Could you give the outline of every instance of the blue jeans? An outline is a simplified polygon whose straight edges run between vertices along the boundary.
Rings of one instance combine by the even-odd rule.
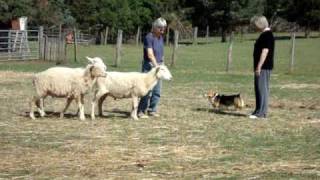
[[[271,70],[262,69],[260,75],[260,76],[255,75],[254,78],[254,85],[256,101],[256,107],[253,113],[253,115],[255,115],[259,117],[265,117],[267,116],[268,108],[269,89],[269,84],[271,72]]]
[[[141,112],[145,113],[148,108],[148,111],[155,112],[157,111],[157,106],[160,100],[161,92],[162,81],[160,80],[158,80],[158,81],[154,88],[147,93],[147,95],[146,95],[140,99],[140,102],[138,108],[138,113]],[[145,73],[149,72],[152,68],[152,67],[151,63],[143,61],[142,66],[142,72]]]

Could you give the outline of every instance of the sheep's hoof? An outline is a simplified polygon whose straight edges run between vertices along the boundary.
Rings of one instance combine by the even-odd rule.
[[[85,121],[85,117],[80,117],[81,122],[82,121]]]
[[[60,113],[60,119],[64,118],[64,113]]]
[[[35,120],[36,119],[34,115],[35,114],[30,113],[29,115],[32,120]]]
[[[40,114],[41,117],[43,117],[47,114],[43,111],[41,111]]]
[[[139,120],[138,117],[132,117],[132,120]]]

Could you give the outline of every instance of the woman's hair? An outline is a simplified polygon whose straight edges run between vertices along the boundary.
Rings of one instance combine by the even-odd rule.
[[[257,27],[257,28],[262,30],[270,26],[269,25],[269,24],[265,16],[255,16],[251,18],[251,24],[252,24]]]
[[[166,27],[167,25],[166,20],[163,18],[161,17],[157,19],[153,22],[152,27],[155,28],[162,27]]]

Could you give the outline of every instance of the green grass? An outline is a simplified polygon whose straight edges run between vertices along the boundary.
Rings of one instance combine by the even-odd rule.
[[[75,115],[76,105],[72,104],[64,119],[59,119],[58,114],[64,104],[64,100],[47,98],[46,105],[47,117],[31,120],[27,117],[28,107],[28,99],[32,93],[31,78],[33,73],[42,71],[49,67],[55,66],[55,62],[38,61],[4,62],[0,63],[0,134],[0,179],[108,179],[227,179],[320,179],[320,100],[319,96],[320,84],[319,74],[320,70],[320,47],[319,38],[298,38],[296,42],[296,55],[295,68],[293,74],[288,74],[290,54],[290,39],[276,40],[275,69],[272,74],[271,81],[270,114],[266,121],[250,121],[245,115],[251,112],[254,107],[253,76],[252,71],[252,48],[256,34],[245,36],[242,43],[237,36],[233,49],[233,62],[229,73],[225,72],[228,43],[220,43],[217,38],[210,39],[211,43],[194,46],[179,45],[176,66],[170,68],[174,78],[172,82],[164,82],[160,107],[161,117],[157,119],[131,121],[128,116],[131,108],[131,101],[108,99],[104,104],[104,116],[94,121],[89,120],[90,106],[90,95],[86,96],[86,109],[87,121],[81,122]],[[120,67],[114,67],[115,50],[113,45],[107,46],[79,46],[78,63],[73,62],[72,46],[68,47],[68,62],[66,66],[81,67],[86,64],[85,56],[101,56],[110,70],[121,71],[141,71],[142,46],[124,45]],[[247,105],[242,111],[214,112],[203,95],[210,88],[226,94],[241,92]],[[166,62],[170,65],[171,47],[166,47]],[[280,37],[287,34],[276,34]]]

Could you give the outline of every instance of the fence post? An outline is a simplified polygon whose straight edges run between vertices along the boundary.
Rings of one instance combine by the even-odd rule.
[[[48,60],[51,61],[52,59],[52,38],[49,38],[48,36],[48,43],[47,41],[48,50],[47,48],[48,52],[47,55],[48,53]]]
[[[56,38],[52,39],[54,40],[54,55],[53,53],[54,57],[54,61],[56,62],[59,61],[58,56],[58,50],[59,52],[58,47],[59,49],[58,44],[58,39]]]
[[[194,28],[193,41],[193,45],[197,44],[197,39],[198,31],[198,27],[196,27]]]
[[[8,50],[9,58],[7,59],[11,60],[11,45],[12,47],[11,42],[11,38],[12,34],[10,33],[13,31],[9,30],[8,33]]]
[[[116,56],[115,65],[117,68],[120,64],[121,60],[121,53],[122,39],[122,35],[123,31],[122,30],[118,30],[117,42],[116,49]]]
[[[234,32],[232,32],[230,36],[229,43],[228,51],[227,60],[227,64],[226,71],[229,72],[230,66],[231,68],[232,58],[232,48],[233,44]]]
[[[295,52],[295,41],[296,35],[294,31],[291,33],[291,57],[290,62],[289,73],[292,73],[294,68]]]
[[[64,50],[64,55],[63,53],[64,62],[67,62],[67,43],[66,38],[63,38],[64,42],[63,41],[64,48],[63,46]]]
[[[59,24],[59,36],[57,44],[58,48],[58,50],[57,61],[61,61],[62,63],[62,54],[61,56],[62,52],[61,48],[62,46],[62,41],[61,43],[62,39],[62,24]]]
[[[74,45],[74,61],[77,62],[77,36],[76,29],[75,27],[73,31]]]
[[[138,27],[136,35],[136,46],[138,46],[140,41],[140,27]]]
[[[177,52],[178,46],[179,36],[179,32],[180,31],[176,30],[174,32],[174,43],[172,55],[171,64],[172,67],[175,66],[175,63],[177,59]]]
[[[108,33],[109,29],[108,25],[105,30],[105,36],[104,41],[104,45],[107,45]]]
[[[38,34],[39,48],[39,59],[43,59],[44,61],[44,49],[43,34],[43,26],[41,26],[40,25]]]
[[[169,43],[170,32],[170,28],[168,25],[167,29],[166,40],[166,44],[168,47]]]
[[[206,30],[206,42],[208,45],[209,41],[209,25],[207,25]]]
[[[48,40],[47,36],[44,36],[43,47],[43,60],[47,60],[47,54],[48,56],[47,52]]]
[[[102,30],[100,33],[100,45],[103,45],[104,43],[104,34]],[[81,37],[81,39],[82,39],[82,38]]]

